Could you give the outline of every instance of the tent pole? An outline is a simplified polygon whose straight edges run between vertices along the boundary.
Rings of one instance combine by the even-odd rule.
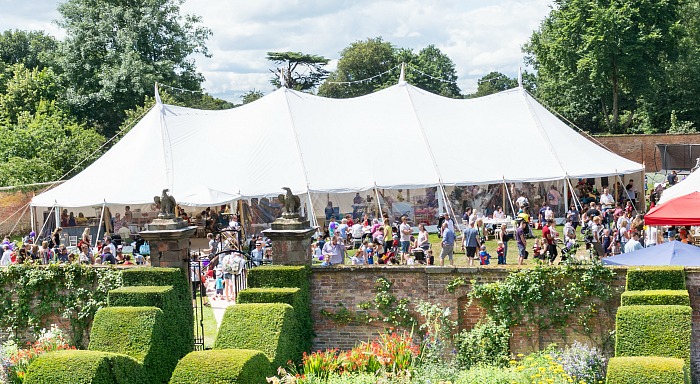
[[[306,212],[309,219],[312,227],[317,227],[318,225],[317,220],[316,222],[315,212],[311,196],[311,192],[309,190],[307,184],[307,196],[309,207]]]
[[[565,216],[564,216],[566,219],[566,213],[568,210],[569,205],[568,198],[568,193],[569,189],[568,186],[568,175],[566,175],[564,185],[564,210]]]
[[[30,223],[31,231],[34,232],[35,232],[35,215],[34,217],[35,212],[34,207],[30,205]]]
[[[505,183],[503,183],[502,186],[502,206],[505,211],[507,207],[506,202],[506,196],[507,190],[506,192],[507,187]]]
[[[575,189],[574,189],[572,184],[568,178],[567,179],[567,180],[572,191],[572,195],[575,207],[579,207],[577,208],[582,211],[583,207],[575,192]]]
[[[100,219],[98,222],[98,226],[96,235],[95,240],[95,245],[99,239],[100,231],[103,223],[104,217],[105,208],[106,202],[103,202],[100,218]]]
[[[48,221],[49,220],[43,220],[43,224],[41,230],[37,236],[37,238],[42,237],[43,237],[42,235]],[[53,211],[54,211],[55,207],[54,205],[50,210],[48,215],[47,219],[50,219],[50,216]]]
[[[455,227],[456,230],[455,233],[459,232],[463,232],[460,226],[464,224],[463,219],[461,223],[460,224],[460,220],[461,216],[457,215],[448,198],[447,199],[446,191],[443,184],[441,183],[440,182],[439,186],[442,195],[445,202],[446,202],[445,207],[446,212],[450,214],[450,210],[452,211],[451,214],[454,219],[456,224]]]
[[[60,213],[60,209],[57,205],[55,211],[55,220],[56,228],[60,227],[61,225],[60,216],[59,211]]]
[[[378,207],[379,211],[379,213],[377,219],[382,216],[382,209],[380,201],[380,199],[377,187],[375,182],[375,184],[374,189]]]
[[[517,212],[516,212],[513,204],[513,200],[504,177],[503,178],[503,183],[505,187],[508,197],[508,198],[514,218],[517,216]]]

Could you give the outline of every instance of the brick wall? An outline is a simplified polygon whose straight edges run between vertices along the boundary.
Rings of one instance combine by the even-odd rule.
[[[316,335],[313,350],[331,348],[350,349],[359,342],[371,340],[387,328],[387,324],[340,324],[320,314],[321,309],[336,311],[341,305],[354,312],[360,303],[373,300],[376,293],[374,287],[376,279],[383,277],[394,283],[390,292],[398,298],[409,298],[413,304],[423,300],[453,309],[451,315],[461,329],[470,329],[481,318],[483,311],[475,302],[470,305],[466,296],[470,286],[460,287],[453,294],[447,291],[446,286],[459,275],[468,281],[489,282],[503,280],[510,270],[503,268],[473,268],[375,266],[334,268],[313,267],[311,282],[312,310]],[[563,345],[578,340],[587,342],[584,336],[569,329],[564,332],[548,332],[535,338],[527,336],[534,330],[522,325],[512,330],[511,349],[513,353],[524,353],[544,347],[553,342]],[[694,378],[700,378],[700,268],[687,268],[687,283],[693,310],[693,326],[691,352],[691,361]],[[614,327],[614,318],[619,302],[619,295],[624,289],[626,268],[616,268],[617,276],[614,285],[618,287],[618,294],[613,307],[601,309],[595,337],[600,337],[596,344],[609,336]]]
[[[646,172],[660,172],[662,164],[661,154],[656,148],[656,144],[700,144],[700,134],[655,134],[653,135],[617,135],[595,136],[595,139],[613,152],[621,156],[636,162],[645,164]]]
[[[22,211],[11,217],[10,216],[29,203],[34,195],[34,192],[10,191],[2,191],[0,194],[0,223],[8,219],[8,220],[0,225],[0,236],[6,236],[15,227],[15,234],[28,233],[30,229],[30,218],[28,208],[22,216]]]

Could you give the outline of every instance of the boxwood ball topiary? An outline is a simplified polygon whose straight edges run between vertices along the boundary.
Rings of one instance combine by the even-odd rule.
[[[55,384],[60,383],[83,384],[140,384],[147,382],[142,376],[142,367],[134,358],[124,355],[105,352],[76,350],[64,350],[44,354],[36,358],[29,367],[23,384]]]
[[[606,379],[606,384],[690,384],[690,379],[687,367],[682,359],[644,356],[645,357],[615,357],[610,359],[608,365]]]
[[[279,303],[268,303],[264,304],[238,304],[227,309],[224,315],[215,343],[214,349],[247,349],[263,351],[272,363],[273,369],[286,365],[289,360],[296,361],[300,360],[298,345],[300,341],[300,334],[293,307],[287,304]]]
[[[616,318],[616,331],[615,356],[656,356],[678,358],[690,363],[690,350],[692,315],[692,308],[688,306],[658,305],[619,306]]]
[[[241,349],[222,349],[220,350],[195,351],[182,358],[173,373],[170,384],[204,384],[215,383],[219,384],[238,383],[266,383],[266,377],[274,374],[268,358],[261,351]]]
[[[667,267],[633,267],[627,270],[626,286],[626,290],[630,291],[643,290],[686,290],[685,273],[684,267],[669,266]]]
[[[622,293],[621,300],[621,305],[625,306],[632,305],[681,305],[690,306],[690,300],[688,290],[644,290],[642,291],[626,291]]]
[[[167,318],[161,309],[154,307],[107,307],[99,310],[96,314],[91,333],[90,350],[125,354],[134,358],[143,365],[147,383],[167,383],[178,360],[167,343],[165,322]],[[169,287],[155,287],[159,288],[171,288]]]

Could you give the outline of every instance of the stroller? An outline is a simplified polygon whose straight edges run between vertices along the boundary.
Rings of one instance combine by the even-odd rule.
[[[390,241],[387,241],[385,245],[385,253],[378,261],[379,264],[399,264],[399,260],[396,259],[396,255],[398,254],[399,243],[398,238],[395,238]]]

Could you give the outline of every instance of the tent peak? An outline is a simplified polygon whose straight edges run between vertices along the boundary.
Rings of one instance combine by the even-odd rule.
[[[401,62],[401,67],[399,79],[397,83],[397,85],[402,85],[406,84],[405,75],[405,63]]]

